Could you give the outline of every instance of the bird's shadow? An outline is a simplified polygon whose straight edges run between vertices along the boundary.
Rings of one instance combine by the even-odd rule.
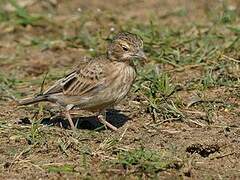
[[[87,117],[76,117],[72,118],[73,121],[76,126],[77,129],[99,130],[103,130],[104,129],[104,125],[98,121],[98,120],[97,116],[89,116]],[[129,119],[129,117],[123,114],[118,110],[113,110],[115,109],[107,111],[106,115],[107,121],[113,125],[114,126],[118,128],[124,125]],[[70,127],[68,120],[63,116],[54,116],[52,117],[44,118],[40,123],[44,125],[54,126],[58,126],[66,129]],[[27,124],[31,123],[28,118],[23,118],[25,119],[21,119],[21,124]]]

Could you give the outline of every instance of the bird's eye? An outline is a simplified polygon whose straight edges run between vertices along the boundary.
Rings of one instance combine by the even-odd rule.
[[[128,51],[128,48],[126,46],[122,46],[122,47],[124,51]]]

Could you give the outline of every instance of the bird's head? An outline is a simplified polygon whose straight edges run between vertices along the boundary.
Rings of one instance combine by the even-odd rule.
[[[120,61],[129,63],[135,58],[142,59],[140,60],[145,60],[147,59],[143,51],[143,42],[141,38],[135,34],[134,34],[127,32],[122,32],[120,33],[119,33],[114,37],[112,41],[109,45],[107,54],[109,59],[115,61]]]

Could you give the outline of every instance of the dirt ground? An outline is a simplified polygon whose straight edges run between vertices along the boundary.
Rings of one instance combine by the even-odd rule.
[[[2,0],[0,4],[0,162],[0,179],[164,179],[240,179],[240,40],[240,2],[236,0],[204,0],[200,1],[178,0],[125,0],[116,2],[108,0],[97,1],[57,0],[14,0],[8,1]],[[13,99],[19,99],[36,95],[68,72],[76,65],[86,60],[86,56],[95,56],[105,53],[107,41],[120,31],[129,31],[140,35],[144,41],[144,49],[149,61],[143,66],[137,66],[139,76],[127,98],[107,113],[109,122],[119,128],[117,132],[106,129],[96,119],[95,115],[88,112],[78,111],[74,119],[78,126],[76,132],[69,129],[66,119],[59,115],[60,108],[47,102],[24,107],[17,106]]]

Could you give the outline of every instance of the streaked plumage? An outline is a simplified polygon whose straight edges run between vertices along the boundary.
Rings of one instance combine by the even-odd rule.
[[[69,113],[69,110],[74,107],[95,112],[95,111],[99,112],[99,120],[112,129],[116,131],[116,128],[107,122],[101,115],[105,113],[105,109],[108,107],[118,103],[127,95],[134,81],[136,74],[132,61],[133,58],[146,58],[142,50],[143,44],[142,40],[137,35],[125,32],[118,34],[109,45],[107,53],[108,55],[90,59],[88,63],[83,66],[78,67],[66,76],[58,81],[51,87],[43,93],[43,95],[28,99],[23,100],[18,103],[21,105],[26,105],[42,101],[47,101],[56,103],[66,108],[66,115],[72,128],[75,128]]]

